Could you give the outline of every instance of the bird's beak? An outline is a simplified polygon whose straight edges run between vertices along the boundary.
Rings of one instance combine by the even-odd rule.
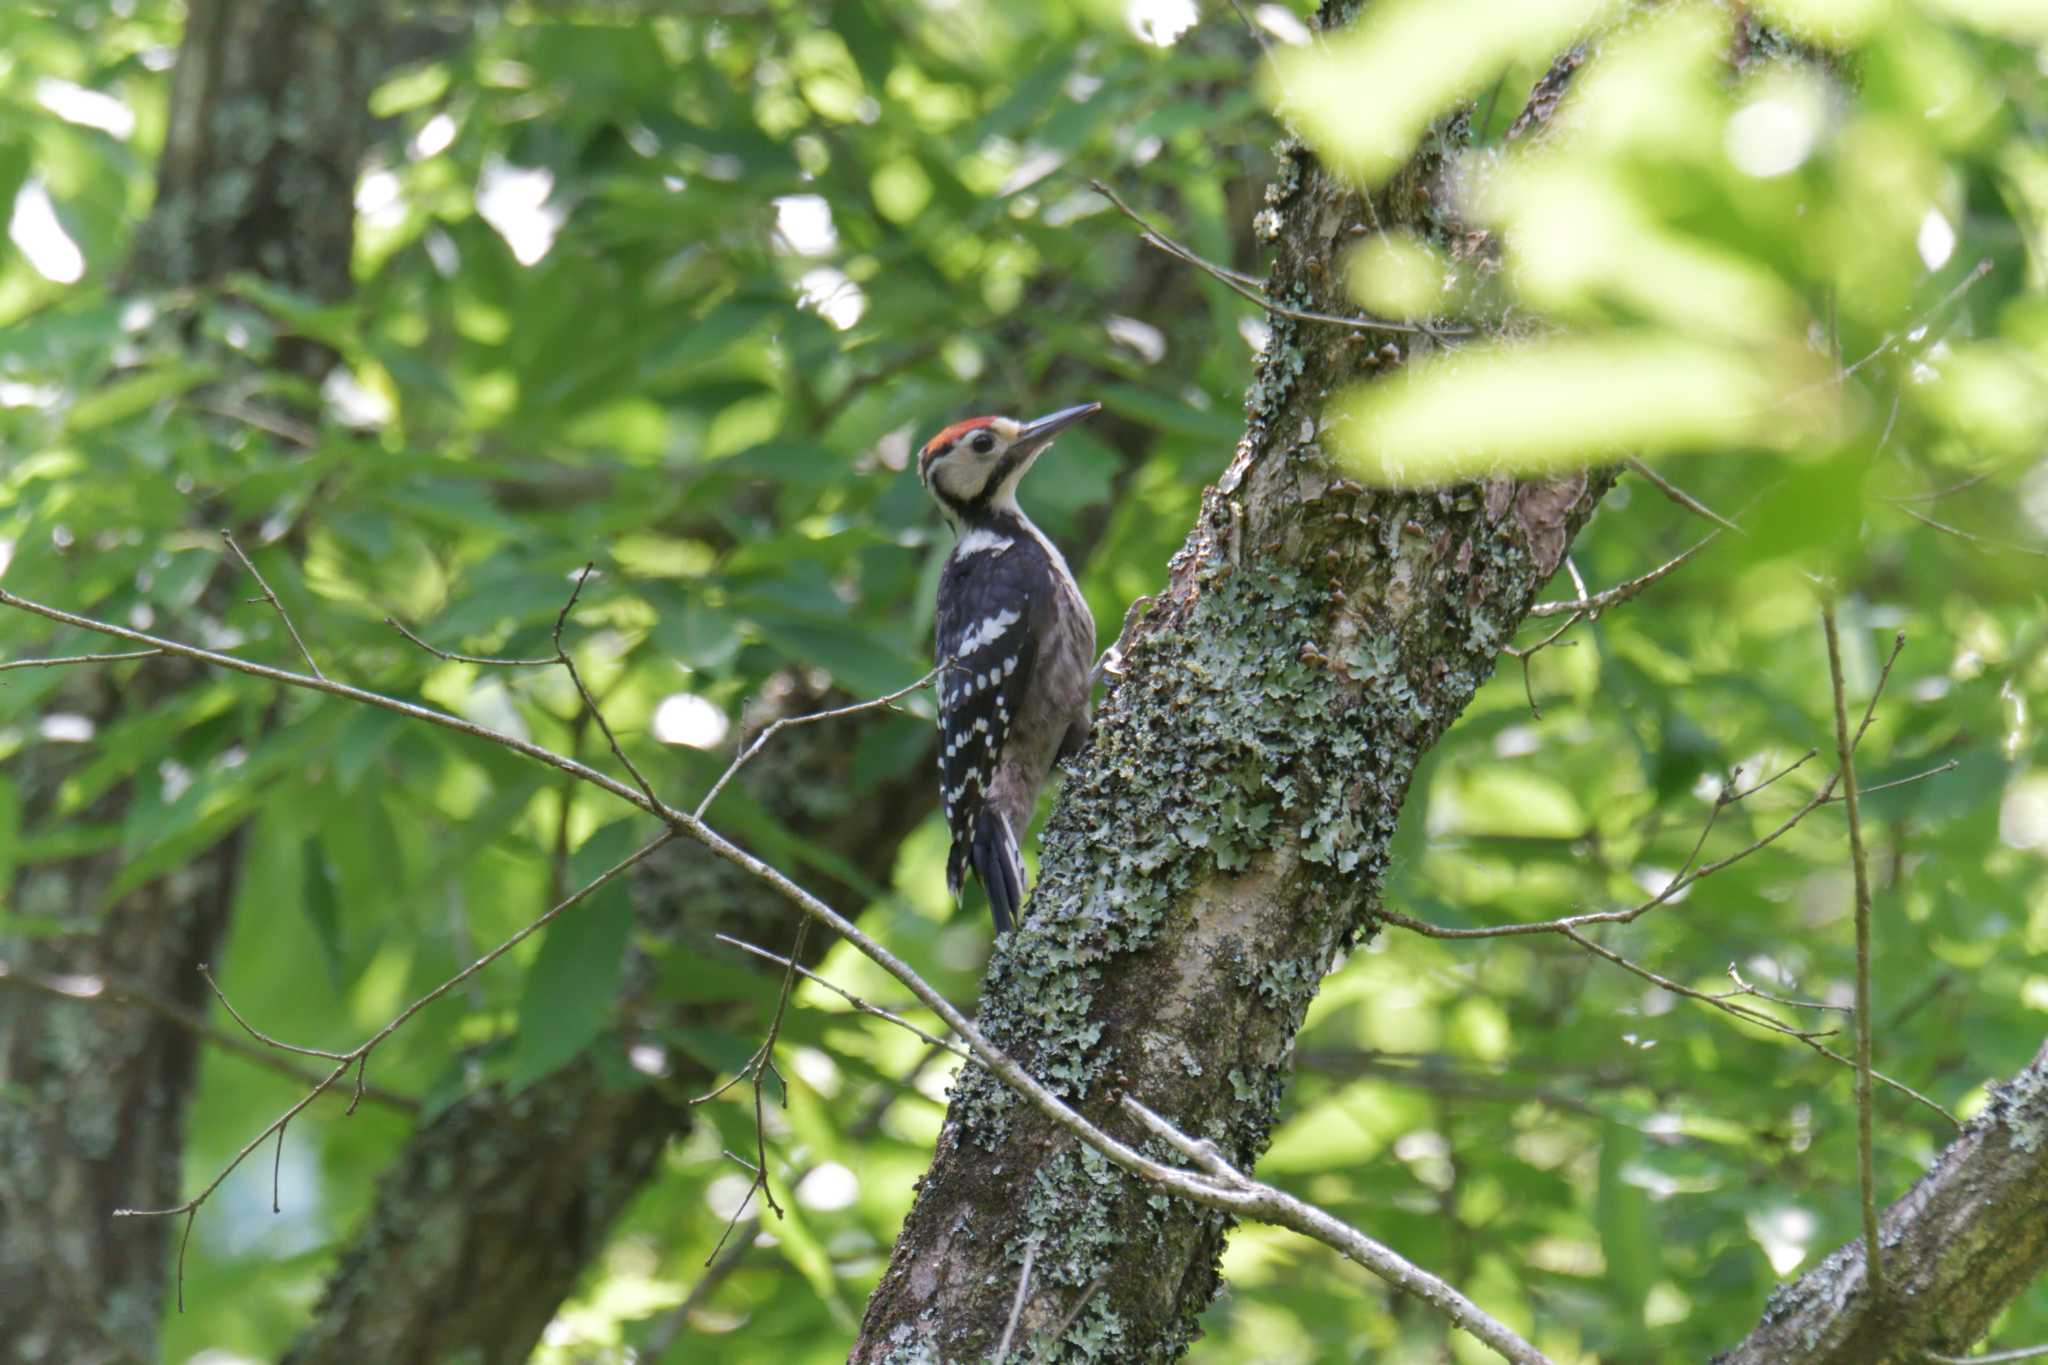
[[[1026,424],[1019,431],[1011,449],[1034,454],[1044,449],[1059,434],[1067,428],[1100,411],[1103,406],[1098,402],[1090,402],[1049,414]]]

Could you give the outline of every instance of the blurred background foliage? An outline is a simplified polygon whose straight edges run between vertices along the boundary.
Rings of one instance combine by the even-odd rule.
[[[1000,0],[477,7],[389,72],[359,190],[354,296],[319,306],[245,279],[217,291],[147,292],[123,277],[163,139],[180,7],[144,0],[0,8],[0,202],[13,205],[0,292],[0,550],[12,592],[289,665],[294,652],[265,605],[200,602],[234,525],[330,673],[602,760],[565,678],[435,661],[383,624],[389,614],[446,649],[539,656],[578,567],[599,566],[566,636],[628,748],[666,796],[693,799],[718,774],[756,698],[795,677],[871,696],[922,674],[943,532],[905,462],[929,430],[962,415],[1104,400],[1109,418],[1065,438],[1027,490],[1028,507],[1073,555],[1105,638],[1163,570],[1242,427],[1238,404],[1267,329],[1252,304],[1140,245],[1086,182],[1099,175],[1208,258],[1256,273],[1276,102],[1321,151],[1370,185],[1420,136],[1463,145],[1437,236],[1361,239],[1345,270],[1366,308],[1473,322],[1511,340],[1431,362],[1333,411],[1377,473],[1432,480],[1491,452],[1537,466],[1602,453],[1696,452],[1657,467],[1744,529],[1494,680],[1427,763],[1405,811],[1388,904],[1449,925],[1498,924],[1638,902],[1682,866],[1730,769],[1755,782],[1831,735],[1813,573],[1839,583],[1854,701],[1868,695],[1897,630],[1908,637],[1863,752],[1865,784],[1955,768],[1872,796],[1880,1068],[1966,1115],[2048,1032],[2048,648],[2041,613],[2048,541],[2048,115],[2041,27],[2020,6],[1524,6],[1484,44],[1462,41],[1489,6],[1376,5],[1358,36],[1311,40],[1306,6]],[[1261,1170],[1445,1275],[1562,1359],[1698,1359],[1742,1335],[1772,1287],[1856,1230],[1850,1073],[1546,938],[1440,943],[1389,930],[1329,979],[1301,1038],[1292,1110]],[[132,886],[247,826],[246,868],[223,983],[252,1021],[295,1041],[345,1047],[625,848],[618,809],[489,749],[326,700],[215,675],[104,732],[63,708],[59,673],[0,678],[0,755],[81,746],[56,811],[24,827],[15,781],[0,775],[0,868],[118,847]],[[744,1089],[704,1109],[548,1333],[544,1359],[837,1360],[930,1152],[952,1063],[807,985],[787,1029],[789,1098],[771,1128],[788,1213],[708,1287],[703,1266],[747,1182],[718,1152],[752,1145]],[[373,1107],[292,1127],[276,1216],[253,1165],[200,1216],[167,1358],[274,1358],[302,1318],[411,1121]],[[1852,972],[1847,853],[1837,807],[1603,942],[1679,982],[1726,990],[1729,964],[1765,990],[1841,1004]],[[434,1107],[481,1083],[523,1084],[607,1037],[629,927],[601,900],[420,1018],[377,1057],[372,1078]],[[1241,1229],[1197,1360],[1445,1359],[1442,1323],[1299,1238]],[[960,1002],[973,997],[988,930],[943,894],[943,831],[928,819],[903,845],[865,923]],[[1576,546],[1572,568],[1596,591],[1642,575],[1714,529],[1629,475]],[[298,1091],[235,1057],[210,1052],[192,1114],[187,1184],[196,1188]],[[1927,1110],[1879,1095],[1880,1194],[1896,1197],[1952,1131]],[[1509,147],[1505,133],[1555,48],[1595,35],[1554,131]],[[1825,776],[1820,759],[1720,817],[1703,856],[1729,853],[1780,822]],[[875,782],[927,763],[928,705],[866,735],[854,771]],[[659,988],[688,1000],[764,994],[726,960],[667,957]],[[715,819],[802,875],[835,866],[743,800]],[[759,1039],[760,1013],[671,1041],[726,1069]],[[340,362],[318,386],[267,366],[285,332],[326,342]],[[93,649],[92,640],[5,617],[0,658]],[[823,970],[885,1004],[899,992],[842,948]],[[2001,1324],[2000,1339],[2048,1339],[2048,1298],[2036,1291]],[[68,818],[123,781],[135,795],[113,826]],[[0,943],[53,931],[34,905],[4,905]],[[1502,236],[1454,231],[1453,207]]]

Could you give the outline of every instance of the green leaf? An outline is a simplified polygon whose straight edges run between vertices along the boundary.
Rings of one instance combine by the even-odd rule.
[[[345,960],[338,890],[320,838],[316,835],[304,839],[301,848],[301,891],[302,905],[322,950],[323,961],[338,992],[345,978]]]
[[[164,401],[181,395],[217,377],[218,368],[205,365],[180,364],[165,366],[105,385],[74,402],[66,415],[65,433],[74,437],[129,419]]]
[[[441,99],[449,87],[450,73],[447,66],[440,62],[425,62],[401,69],[384,81],[370,96],[369,105],[372,115],[381,119],[390,118],[429,105]]]
[[[525,980],[517,1013],[517,1032],[502,1072],[509,1086],[520,1090],[567,1064],[604,1033],[613,1015],[632,921],[631,902],[621,881],[614,881],[562,913],[543,932],[541,947]],[[639,823],[629,818],[607,825],[588,838],[570,859],[570,883],[579,888],[630,854],[635,846]]]

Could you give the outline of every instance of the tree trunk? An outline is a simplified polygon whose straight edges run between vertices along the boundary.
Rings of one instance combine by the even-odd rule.
[[[1382,337],[1278,318],[1247,400],[1249,428],[1141,628],[1130,671],[1104,705],[1091,746],[1069,771],[1042,845],[1042,871],[1021,931],[999,949],[983,993],[980,1021],[993,1040],[1104,1127],[1137,1144],[1145,1137],[1116,1107],[1130,1093],[1247,1169],[1268,1143],[1306,1006],[1338,955],[1367,932],[1398,811],[1418,759],[1464,708],[1610,480],[1599,474],[1520,484],[1505,478],[1426,492],[1371,491],[1348,482],[1319,442],[1326,396],[1402,358]],[[861,1362],[988,1359],[1008,1325],[1029,1247],[1032,1263],[1013,1350],[1066,1349],[1099,1360],[1168,1360],[1183,1351],[1219,1285],[1217,1264],[1231,1220],[1176,1200],[1114,1170],[976,1066],[960,1077],[932,1165],[868,1309],[853,1356]],[[1269,197],[1280,216],[1270,293],[1295,305],[1341,312],[1339,256],[1368,221],[1414,228],[1456,249],[1467,241],[1442,219],[1441,153],[1424,153],[1369,205],[1296,148]]]
[[[185,1028],[129,1005],[79,1003],[14,991],[0,993],[0,1309],[13,1359],[79,1365],[108,1360],[153,1360],[178,1220],[112,1220],[116,1208],[179,1204],[184,1117],[195,1075],[195,1039]],[[193,0],[180,55],[155,205],[130,269],[134,282],[149,287],[207,281],[243,269],[319,299],[337,298],[348,289],[354,182],[368,126],[366,99],[382,32],[377,6]],[[232,835],[179,870],[107,905],[103,896],[119,870],[118,854],[99,854],[29,867],[16,881],[11,904],[65,921],[68,934],[9,945],[11,963],[36,976],[124,979],[203,1014],[208,1003],[195,966],[213,956],[229,919],[240,856],[240,836]],[[192,679],[196,670],[162,659],[118,680],[104,670],[77,670],[66,681],[61,708],[89,715],[103,731],[120,716],[149,710]],[[78,754],[44,745],[17,761],[27,821],[48,818]],[[121,786],[87,811],[62,817],[117,822],[130,794]],[[297,341],[282,359],[304,375],[325,367],[314,346]]]

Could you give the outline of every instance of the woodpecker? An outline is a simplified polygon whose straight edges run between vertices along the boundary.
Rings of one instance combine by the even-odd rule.
[[[970,866],[988,894],[997,934],[1007,933],[1024,899],[1024,876],[1018,845],[1034,813],[1036,798],[1054,762],[1077,752],[1088,736],[1095,641],[1094,620],[1061,553],[1023,513],[1017,500],[1018,483],[1059,433],[1101,409],[1094,401],[1023,423],[1004,416],[973,417],[950,425],[926,442],[919,456],[918,474],[955,531],[956,541],[941,573],[936,604],[941,798],[952,839],[947,872],[950,891],[957,899]]]

